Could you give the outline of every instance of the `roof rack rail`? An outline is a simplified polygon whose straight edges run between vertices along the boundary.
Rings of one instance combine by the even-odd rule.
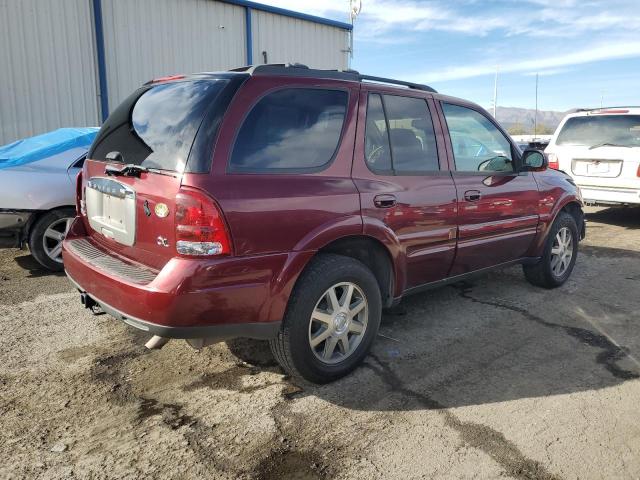
[[[416,83],[381,77],[366,75],[359,75],[361,81],[363,80],[367,81],[397,85],[405,86],[411,89],[426,91],[434,93],[437,93],[435,89],[426,85]]]
[[[578,108],[574,111],[579,112],[586,112],[591,111],[606,110],[619,109],[623,109],[640,108],[640,106],[606,106],[606,107],[584,108]]]
[[[317,77],[350,81],[357,81],[361,82],[365,81],[403,86],[412,89],[436,93],[436,90],[426,85],[387,78],[360,74],[358,71],[350,69],[344,70],[333,70],[313,69],[301,63],[284,63],[280,64],[270,64],[254,65],[239,67],[228,71],[265,75],[284,75],[306,77]]]

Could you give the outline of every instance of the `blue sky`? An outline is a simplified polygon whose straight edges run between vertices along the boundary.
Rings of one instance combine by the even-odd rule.
[[[492,105],[495,69],[499,70],[498,106],[533,108],[535,103],[535,73],[539,73],[539,109],[565,111],[571,108],[600,106],[601,96],[605,105],[640,105],[640,0],[581,1],[577,0],[362,0],[361,12],[355,21],[355,44],[352,68],[369,74],[399,78],[429,84],[441,92],[470,99],[488,108]],[[262,0],[268,4],[348,22],[349,0]]]

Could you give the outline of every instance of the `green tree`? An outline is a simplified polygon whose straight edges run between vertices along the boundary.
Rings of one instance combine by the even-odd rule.
[[[523,135],[528,134],[524,127],[521,123],[517,122],[508,128],[507,131],[510,135]]]
[[[544,124],[540,123],[539,123],[536,128],[536,133],[540,135],[545,135],[552,134],[554,133],[554,129]]]

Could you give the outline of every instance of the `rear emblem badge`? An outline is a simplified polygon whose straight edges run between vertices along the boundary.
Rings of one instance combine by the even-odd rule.
[[[159,246],[168,247],[169,245],[168,239],[164,237],[160,236],[158,236],[157,239],[157,243]]]
[[[148,200],[145,200],[143,206],[143,208],[145,215],[149,217],[151,215],[151,211],[149,205]]]
[[[155,205],[155,213],[158,217],[163,218],[167,217],[169,213],[169,209],[167,205],[163,203],[159,203]]]

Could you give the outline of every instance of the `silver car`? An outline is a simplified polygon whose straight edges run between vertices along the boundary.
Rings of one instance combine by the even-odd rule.
[[[77,174],[81,170],[88,148],[84,146],[70,149],[36,161],[0,169],[0,247],[22,247],[27,243],[34,258],[47,269],[58,271],[63,269],[61,250],[63,240],[75,215],[75,183]]]

